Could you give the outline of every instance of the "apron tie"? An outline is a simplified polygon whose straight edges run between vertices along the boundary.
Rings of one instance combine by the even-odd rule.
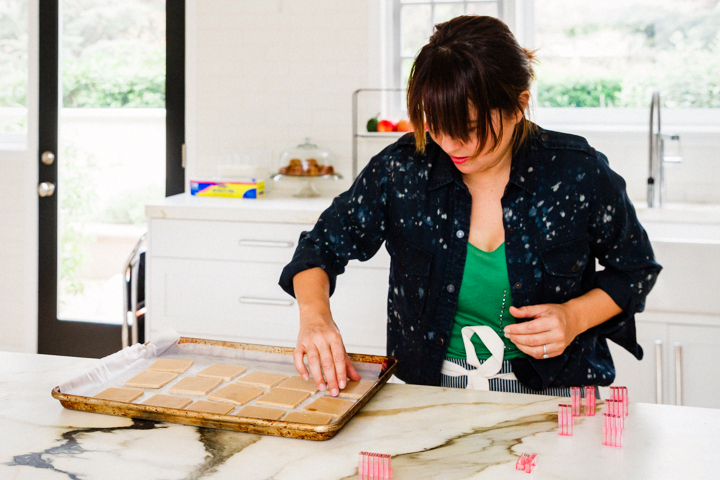
[[[499,374],[502,367],[504,355],[504,343],[496,332],[490,326],[466,326],[461,331],[468,365],[475,367],[475,370],[467,370],[461,366],[447,360],[443,362],[441,373],[450,377],[468,376],[467,389],[489,391],[489,381],[493,378],[511,380],[516,380],[514,373]],[[473,335],[477,335],[492,355],[481,364],[471,340]]]

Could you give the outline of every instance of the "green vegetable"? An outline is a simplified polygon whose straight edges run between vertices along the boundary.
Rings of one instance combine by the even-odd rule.
[[[378,128],[379,120],[378,121],[379,114],[367,121],[367,131],[370,132],[377,132]]]

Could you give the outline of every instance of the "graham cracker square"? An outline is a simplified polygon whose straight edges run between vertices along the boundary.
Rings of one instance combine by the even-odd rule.
[[[141,404],[145,405],[158,407],[178,409],[182,409],[191,403],[192,403],[192,399],[188,398],[161,394],[156,394]]]
[[[222,380],[218,378],[194,377],[185,377],[169,388],[168,392],[172,394],[181,394],[201,396],[207,395],[211,391],[221,384]]]
[[[285,421],[295,423],[300,423],[316,425],[325,425],[331,423],[333,417],[330,415],[320,413],[298,412],[291,412],[282,420]]]
[[[134,389],[118,388],[113,387],[105,390],[94,396],[93,398],[122,402],[131,402],[144,394],[143,390]]]
[[[355,402],[349,400],[345,400],[329,397],[320,397],[303,408],[303,411],[328,414],[334,417],[340,417],[348,411],[354,406]]]
[[[233,365],[214,364],[197,373],[196,376],[203,377],[221,378],[226,381],[230,381],[236,377],[244,373],[247,369],[246,367]]]
[[[189,406],[185,408],[185,410],[205,413],[209,413],[225,415],[232,411],[235,407],[232,405],[202,400],[199,400]]]
[[[304,392],[296,390],[285,389],[277,387],[256,400],[257,404],[283,407],[288,408],[295,408],[311,395],[307,392]]]
[[[272,387],[289,377],[286,375],[266,372],[254,371],[236,380],[236,383],[259,387],[267,389]]]
[[[245,406],[235,415],[237,416],[268,420],[278,420],[285,415],[286,411],[274,408],[254,406]]]
[[[144,371],[129,380],[125,382],[125,386],[145,388],[153,389],[157,389],[165,385],[176,378],[179,374],[168,372],[148,371]]]
[[[208,395],[209,400],[236,405],[242,405],[263,394],[264,390],[257,388],[243,385],[231,384],[219,389],[216,391]]]
[[[279,385],[278,387],[308,392],[312,395],[318,392],[318,389],[314,381],[311,376],[307,381],[300,376],[291,376]]]
[[[147,370],[156,371],[160,371],[176,373],[185,373],[190,367],[193,363],[193,360],[179,359],[157,359]]]

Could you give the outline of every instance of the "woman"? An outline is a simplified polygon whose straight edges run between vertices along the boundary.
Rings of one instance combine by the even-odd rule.
[[[427,125],[429,136],[417,128],[373,158],[348,191],[338,196],[310,232],[303,232],[294,257],[281,274],[280,285],[298,300],[301,326],[294,358],[298,372],[308,379],[304,356],[318,388],[336,396],[347,380],[360,378],[348,358],[329,308],[329,296],[349,259],[369,260],[384,242],[391,258],[387,337],[388,354],[400,360],[397,377],[409,383],[569,396],[569,386],[608,385],[614,380],[614,368],[607,344],[609,338],[642,359],[642,350],[636,341],[634,314],[641,311],[660,270],[647,237],[626,194],[624,181],[608,167],[607,159],[580,137],[544,130],[525,118],[533,72],[533,54],[520,47],[506,25],[493,17],[463,16],[439,25],[415,61],[408,85],[408,110],[413,126]],[[596,273],[596,258],[605,269]]]

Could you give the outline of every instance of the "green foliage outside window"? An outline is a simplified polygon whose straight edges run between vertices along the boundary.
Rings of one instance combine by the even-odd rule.
[[[63,187],[58,191],[59,199],[59,207],[62,212],[60,216],[64,220],[59,227],[59,232],[61,249],[60,254],[60,280],[63,291],[69,294],[81,294],[85,291],[81,273],[89,259],[88,247],[96,240],[86,232],[86,220],[92,212],[92,206],[98,199],[92,179],[93,173],[98,167],[96,159],[76,146],[71,144],[62,145],[60,159],[61,163],[59,184]]]
[[[535,0],[537,58],[537,105],[541,107],[648,107],[653,90],[659,89],[663,105],[670,108],[720,108],[720,0],[606,0],[602,2],[586,2],[580,10],[575,0]]]

